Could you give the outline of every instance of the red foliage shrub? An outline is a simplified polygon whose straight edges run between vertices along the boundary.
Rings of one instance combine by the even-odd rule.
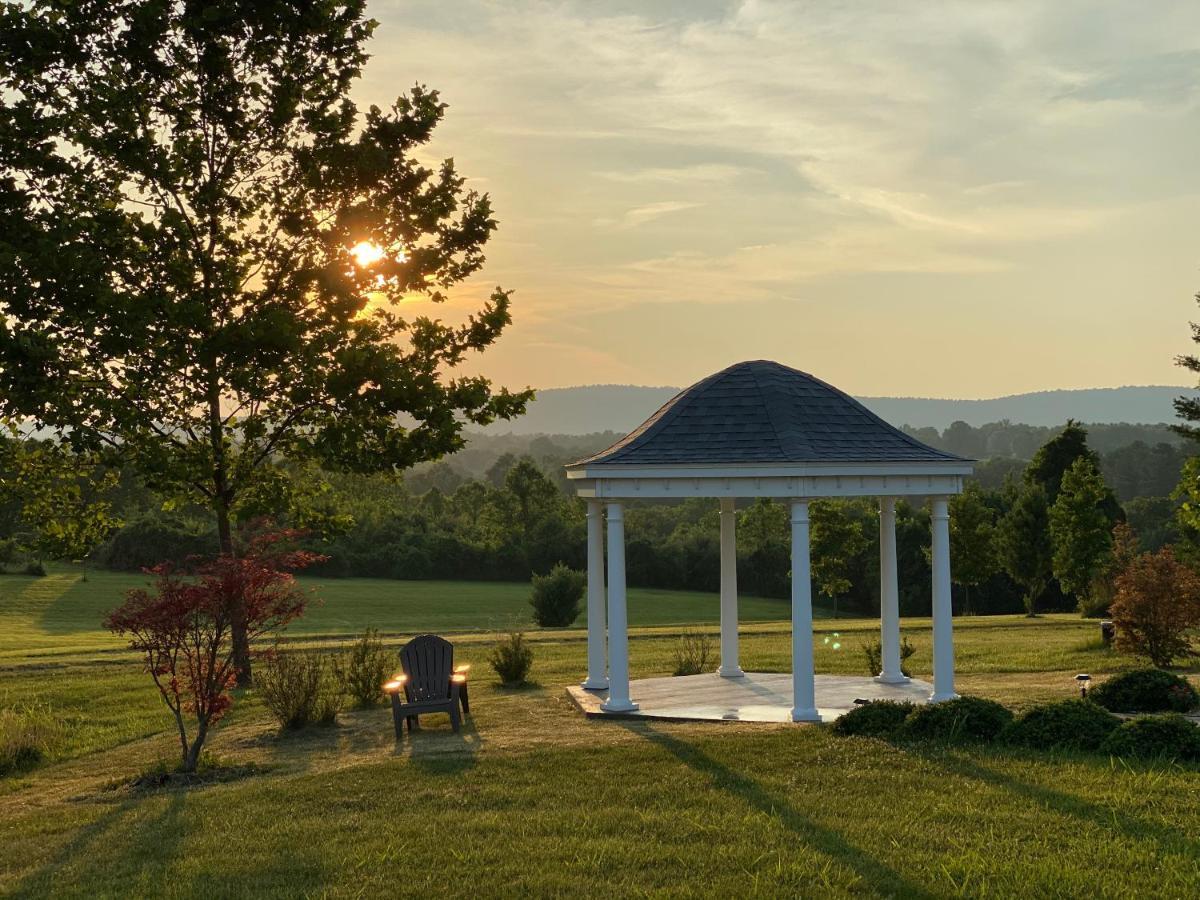
[[[251,640],[281,628],[304,612],[306,598],[290,573],[323,559],[314,553],[285,549],[297,533],[286,531],[257,536],[242,557],[223,556],[194,562],[188,572],[179,572],[167,563],[147,571],[157,579],[153,590],[138,589],[128,592],[124,603],[110,614],[104,624],[115,633],[130,636],[130,648],[143,653],[146,667],[175,718],[181,747],[182,771],[194,771],[210,727],[222,717],[232,704],[231,690],[238,676],[230,638],[236,616],[244,613],[244,626]],[[190,743],[185,713],[195,718],[195,731]]]
[[[1118,649],[1147,657],[1158,667],[1168,666],[1175,658],[1191,654],[1190,632],[1200,625],[1200,576],[1175,559],[1172,549],[1168,547],[1154,553],[1144,553],[1132,559],[1116,579],[1116,595],[1111,607],[1111,614],[1116,633],[1115,645]]]

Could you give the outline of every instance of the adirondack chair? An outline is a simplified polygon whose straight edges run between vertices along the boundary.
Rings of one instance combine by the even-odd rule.
[[[411,640],[399,651],[403,674],[385,686],[391,698],[396,738],[402,737],[404,720],[408,721],[410,731],[419,725],[418,718],[420,714],[444,712],[449,714],[453,731],[458,732],[461,722],[460,705],[464,703],[460,693],[466,682],[465,672],[456,672],[453,662],[453,644],[438,636],[426,633]]]

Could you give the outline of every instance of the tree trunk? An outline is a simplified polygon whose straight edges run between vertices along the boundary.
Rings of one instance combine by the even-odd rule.
[[[237,685],[244,688],[250,686],[252,682],[251,660],[243,598],[239,597],[234,599],[230,623],[233,654],[233,660],[237,673]],[[227,507],[221,502],[216,505],[216,512],[221,555],[234,556],[230,517]]]
[[[189,774],[194,773],[198,766],[199,757],[206,737],[207,728],[206,723],[201,722],[198,728],[196,738],[186,750],[183,763],[182,771]]]

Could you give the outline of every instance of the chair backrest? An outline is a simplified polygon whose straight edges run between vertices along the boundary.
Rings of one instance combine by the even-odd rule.
[[[409,698],[412,702],[447,698],[450,694],[450,682],[453,671],[453,645],[445,639],[433,634],[425,634],[414,638],[400,649],[401,666],[407,678],[405,688]]]

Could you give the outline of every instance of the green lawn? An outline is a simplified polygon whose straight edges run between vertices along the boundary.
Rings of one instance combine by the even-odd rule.
[[[305,616],[289,629],[289,634],[299,636],[350,636],[372,626],[387,634],[410,634],[426,631],[458,633],[532,627],[528,584],[514,583],[421,581],[409,582],[379,579],[299,579],[313,592],[313,600]],[[122,642],[99,628],[107,612],[121,601],[124,591],[147,584],[145,575],[91,571],[84,582],[75,569],[56,568],[44,578],[0,574],[0,665],[8,658],[27,660],[34,656],[103,651],[123,647]],[[629,593],[629,619],[631,627],[719,622],[719,599],[716,594],[632,588]],[[740,601],[740,620],[749,623],[787,620],[791,612],[789,602],[748,597]],[[586,610],[577,623],[586,625]]]
[[[836,737],[823,727],[596,722],[582,719],[563,694],[585,671],[584,631],[533,632],[536,685],[514,692],[495,686],[485,663],[494,629],[525,615],[523,586],[333,581],[296,636],[341,635],[372,623],[397,636],[428,629],[458,632],[459,655],[472,664],[472,717],[459,737],[436,717],[413,739],[395,745],[386,708],[346,712],[336,728],[280,735],[251,691],[212,738],[212,750],[225,764],[254,764],[259,774],[205,787],[137,795],[115,784],[174,752],[164,709],[133,659],[94,625],[130,579],[96,574],[84,585],[62,572],[44,579],[0,578],[0,703],[47,702],[71,724],[71,736],[50,762],[27,774],[0,779],[0,893],[18,896],[595,895],[1127,896],[1195,896],[1200,884],[1200,770],[986,748],[951,750]],[[1074,672],[1105,673],[1131,664],[1094,644],[1095,625],[1070,616],[977,618],[955,621],[961,689],[1021,706],[1072,694]],[[635,678],[670,673],[676,624],[691,619],[714,631],[715,597],[636,593],[630,664]],[[814,653],[819,672],[863,672],[860,644],[877,632],[874,620],[819,621]],[[742,629],[743,665],[756,670],[788,670],[791,646],[782,604],[762,603],[762,621]],[[905,620],[917,675],[929,675],[929,621]]]

